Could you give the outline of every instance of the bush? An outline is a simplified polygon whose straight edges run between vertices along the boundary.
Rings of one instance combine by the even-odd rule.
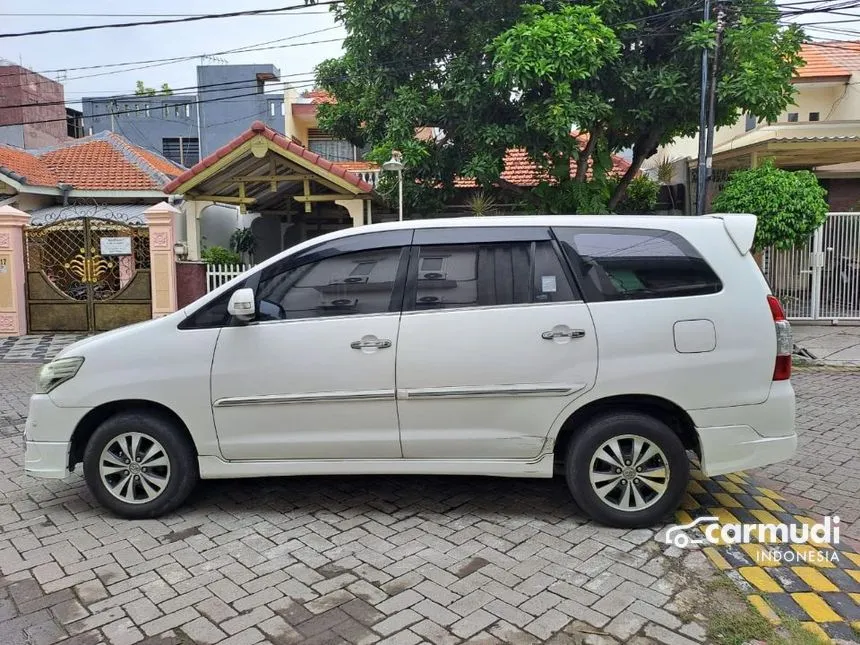
[[[225,248],[218,246],[213,246],[203,250],[201,254],[201,259],[208,264],[229,265],[241,264],[242,262],[240,255]]]
[[[632,179],[625,192],[625,195],[616,208],[617,212],[630,213],[646,213],[654,211],[657,203],[660,189],[660,184],[644,175],[640,175]]]
[[[788,171],[776,168],[771,160],[766,160],[762,165],[754,169],[736,171],[730,177],[724,189],[714,200],[712,206],[713,212],[754,214],[759,217],[752,251],[758,252],[768,247],[787,250],[805,242],[813,232],[825,222],[828,209],[825,190],[819,185],[817,177],[810,171]]]

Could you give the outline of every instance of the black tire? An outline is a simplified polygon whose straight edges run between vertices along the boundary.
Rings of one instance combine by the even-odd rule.
[[[89,489],[99,502],[118,516],[130,519],[155,518],[168,513],[180,506],[193,490],[199,478],[198,467],[195,451],[180,429],[173,422],[161,415],[140,411],[119,413],[109,418],[98,427],[86,445],[83,459],[84,477]],[[157,475],[167,474],[167,481],[150,500],[137,503],[123,501],[110,492],[108,485],[100,470],[100,462],[104,449],[123,434],[138,433],[156,441],[163,449],[170,470],[159,469]],[[110,477],[124,478],[126,473],[122,472]],[[150,474],[155,474],[155,468],[150,470]],[[145,492],[139,495],[144,499]]]
[[[652,526],[661,522],[671,513],[677,509],[689,481],[689,460],[685,449],[678,435],[662,421],[646,414],[634,412],[621,412],[609,414],[593,419],[575,433],[568,447],[565,464],[566,479],[571,493],[578,506],[591,518],[601,523],[618,528],[636,528]],[[600,497],[592,485],[590,475],[592,460],[605,442],[626,435],[635,435],[653,443],[664,454],[669,476],[663,494],[645,502],[651,503],[640,510],[624,510],[615,506],[611,502],[621,503],[617,498],[633,480],[621,482],[606,496],[609,502]],[[619,444],[624,452],[627,447],[632,447],[632,439],[622,439]],[[596,462],[600,468],[606,467],[609,462]],[[646,494],[651,494],[651,487],[645,487]],[[601,493],[609,490],[601,487]],[[643,488],[637,485],[637,492]]]

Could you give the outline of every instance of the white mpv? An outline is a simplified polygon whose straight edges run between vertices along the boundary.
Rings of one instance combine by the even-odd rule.
[[[626,216],[550,216],[442,219],[365,226],[318,237],[291,248],[169,316],[88,338],[69,347],[40,371],[25,430],[27,473],[61,479],[80,463],[91,493],[114,513],[131,518],[162,516],[182,504],[200,478],[343,474],[441,474],[548,478],[563,472],[577,506],[595,520],[622,528],[655,524],[677,508],[689,479],[689,453],[696,453],[706,476],[761,466],[789,458],[796,451],[795,398],[790,380],[792,343],[789,324],[750,252],[757,220],[750,214],[696,217]]]

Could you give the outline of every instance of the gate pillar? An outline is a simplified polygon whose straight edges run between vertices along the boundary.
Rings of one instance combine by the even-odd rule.
[[[147,222],[149,229],[152,293],[152,314],[153,318],[163,317],[177,310],[176,261],[174,247],[175,240],[174,225],[174,219],[181,212],[166,202],[162,202],[149,208],[145,212]]]
[[[30,221],[29,215],[11,206],[0,206],[0,337],[25,335],[27,331],[25,280],[25,246],[24,229]]]

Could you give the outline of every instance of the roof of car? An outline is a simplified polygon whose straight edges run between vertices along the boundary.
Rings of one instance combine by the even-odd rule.
[[[395,230],[401,228],[415,229],[424,228],[455,227],[539,226],[577,225],[584,226],[616,226],[634,228],[639,227],[652,228],[658,225],[666,225],[716,219],[720,215],[709,215],[702,217],[658,215],[578,215],[540,215],[461,217],[408,220],[401,222],[388,222],[347,229],[337,232],[346,234],[368,232],[372,230]]]

